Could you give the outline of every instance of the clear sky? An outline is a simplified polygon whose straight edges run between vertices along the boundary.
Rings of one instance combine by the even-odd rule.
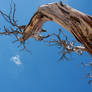
[[[59,62],[58,61],[59,57],[58,50],[56,47],[49,47],[45,44],[42,42],[38,42],[34,40],[29,40],[26,45],[32,51],[32,55],[31,55],[25,51],[20,51],[20,48],[17,48],[18,43],[12,43],[13,40],[14,42],[14,37],[10,36],[0,36],[0,92],[92,92],[92,84],[90,85],[88,85],[88,79],[84,77],[87,73],[85,69],[81,67],[80,66],[80,62],[83,61],[86,63],[87,63],[92,60],[90,56],[86,53],[81,56],[79,56],[75,54],[73,54],[72,59],[69,61],[63,60],[65,61]],[[31,18],[34,13],[35,13],[37,9],[40,5],[58,1],[60,0],[14,0],[14,1],[16,5],[16,18],[18,23],[22,25],[23,24],[27,24]],[[81,11],[90,15],[92,15],[92,0],[63,0],[63,2]],[[60,26],[56,24],[51,22],[48,22],[43,25],[44,30],[45,29],[51,32],[58,31],[59,28],[61,28]],[[9,10],[10,0],[0,0],[0,10],[6,11],[8,14]],[[1,16],[0,17],[0,29],[2,26],[2,24],[7,26],[7,23],[4,21],[3,20]],[[70,34],[69,36],[71,38],[72,38]]]

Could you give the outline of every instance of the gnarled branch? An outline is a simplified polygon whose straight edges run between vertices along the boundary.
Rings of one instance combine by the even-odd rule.
[[[53,21],[57,23],[61,26],[65,28],[67,30],[74,36],[76,40],[80,42],[82,44],[83,44],[86,49],[86,51],[88,51],[92,56],[92,17],[80,12],[81,11],[78,11],[72,8],[67,5],[65,5],[61,2],[57,3],[53,3],[44,5],[39,8],[31,19],[28,25],[23,25],[21,26],[17,24],[14,18],[15,12],[16,8],[15,10],[15,4],[14,6],[13,15],[12,13],[12,17],[11,19],[12,7],[9,14],[9,16],[1,11],[0,10],[0,14],[5,18],[5,20],[9,22],[13,28],[10,28],[10,30],[5,27],[4,28],[5,32],[0,32],[0,34],[12,34],[16,35],[16,37],[18,41],[22,42],[21,43],[26,41],[27,39],[31,38],[35,38],[37,40],[43,40],[44,38],[48,38],[50,35],[49,34],[46,36],[45,37],[40,35],[41,32],[45,32],[44,31],[42,28],[43,23],[47,21]],[[19,36],[16,34],[20,34],[22,36]]]
[[[66,55],[69,54],[69,55],[73,52],[78,53],[76,54],[82,55],[82,52],[86,51],[86,48],[83,46],[77,46],[76,47],[75,42],[71,41],[69,41],[66,34],[60,29],[59,28],[59,33],[58,34],[54,33],[50,36],[54,36],[53,39],[52,39],[48,41],[45,42],[50,43],[47,45],[52,46],[57,46],[59,48],[60,52],[61,54],[62,52],[62,54],[59,60],[62,60],[63,58],[68,59]],[[62,33],[62,37],[61,35]],[[63,38],[63,39],[62,40],[62,38]]]
[[[42,29],[41,28],[43,23],[47,21],[54,21],[63,27],[71,33],[77,40],[78,41],[83,44],[86,49],[90,54],[91,56],[92,54],[92,17],[89,16],[85,14],[70,7],[66,5],[62,4],[62,2],[58,3],[53,3],[44,5],[39,8],[32,18],[27,26],[27,28],[25,30],[24,34],[21,39],[25,39],[26,40],[30,37],[32,37],[36,39],[40,33]],[[31,36],[31,33],[35,34]],[[26,33],[26,37],[25,35]]]

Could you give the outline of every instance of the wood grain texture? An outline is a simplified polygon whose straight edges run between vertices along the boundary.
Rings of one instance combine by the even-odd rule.
[[[64,28],[72,34],[75,38],[75,39],[85,46],[85,47],[91,56],[92,56],[92,17],[85,14],[75,9],[74,9],[67,5],[65,5],[61,2],[57,3],[52,3],[40,6],[39,8],[31,19],[24,32],[24,34],[29,34],[27,35],[22,39],[26,39],[25,40],[29,38],[30,37],[32,37],[36,39],[37,39],[37,35],[39,35],[42,29],[43,28],[41,28],[44,22],[49,21],[53,21],[55,22]],[[35,35],[33,35],[31,36],[32,32],[33,34],[37,34]]]

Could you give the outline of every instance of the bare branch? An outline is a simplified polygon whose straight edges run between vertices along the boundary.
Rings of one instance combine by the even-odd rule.
[[[59,33],[57,34],[54,33],[50,36],[55,36],[54,39],[48,40],[50,41],[44,41],[49,43],[49,46],[56,46],[61,49],[63,50],[61,51],[59,51],[62,55],[60,58],[61,61],[62,59],[65,58],[67,59],[66,55],[69,54],[69,55],[73,52],[74,52],[80,55],[82,54],[82,52],[86,51],[86,48],[83,46],[75,46],[75,43],[74,42],[70,42],[67,37],[61,29],[59,29]],[[63,37],[60,36],[62,33]],[[64,39],[65,37],[65,40],[62,40]],[[55,38],[56,36],[56,40]],[[61,39],[62,37],[63,39]]]
[[[8,27],[7,28],[4,24],[3,30],[5,31],[0,32],[0,35],[11,35],[11,34],[15,36],[16,38],[17,39],[13,42],[19,41],[20,43],[21,44],[17,47],[23,46],[23,50],[30,52],[26,47],[25,45],[25,41],[30,38],[33,38],[38,41],[45,41],[43,40],[49,37],[54,36],[54,38],[48,41],[46,42],[48,42],[50,46],[57,46],[60,50],[61,56],[59,60],[62,60],[63,58],[68,59],[67,55],[68,53],[71,57],[71,53],[74,52],[80,55],[85,51],[88,51],[91,56],[92,56],[92,17],[85,14],[72,8],[67,5],[65,5],[61,2],[57,3],[52,3],[44,5],[40,7],[39,8],[31,19],[29,23],[26,25],[18,25],[16,22],[15,18],[16,6],[14,2],[12,7],[12,2],[10,5],[10,10],[9,14],[7,14],[0,10],[0,13],[4,20],[8,22],[10,26]],[[60,29],[58,34],[52,33],[54,34],[49,34],[45,36],[40,35],[41,32],[47,32],[47,31],[42,29],[42,26],[45,21],[53,21],[55,22],[66,29],[67,30],[74,36],[76,40],[82,44],[81,46],[77,46],[76,47],[75,42],[69,41],[66,34]],[[87,64],[81,63],[85,66],[91,65],[91,70],[88,74],[89,82],[88,80],[89,85],[92,81],[92,62],[89,63],[91,64]],[[63,35],[65,39],[63,39],[61,38],[61,34]],[[55,38],[56,36],[56,40]]]
[[[24,44],[26,42],[24,41],[21,42],[20,39],[20,38],[23,34],[27,25],[22,25],[22,26],[17,24],[15,18],[16,7],[15,3],[13,3],[11,1],[10,7],[10,11],[8,16],[7,14],[0,10],[0,13],[5,20],[7,22],[11,25],[10,26],[6,28],[5,25],[3,29],[5,31],[0,32],[0,35],[14,35],[16,37],[16,41],[14,42],[19,41],[20,41],[20,42],[23,46],[25,50],[26,48]],[[12,7],[12,3],[13,5]]]
[[[27,39],[32,38],[33,38],[38,41],[41,41],[50,36],[49,34],[46,36],[41,36],[40,33],[43,32],[44,32],[42,28],[43,23],[47,21],[54,21],[60,25],[61,26],[68,30],[77,40],[78,41],[84,45],[82,46],[74,46],[74,44],[73,42],[69,42],[66,35],[60,30],[59,29],[59,34],[52,34],[57,37],[58,40],[56,40],[52,41],[56,44],[64,47],[63,51],[66,51],[63,54],[63,56],[64,58],[67,53],[75,52],[81,55],[82,51],[88,51],[91,55],[92,49],[91,50],[92,44],[92,39],[91,32],[92,26],[91,19],[92,21],[91,17],[66,5],[62,5],[64,4],[61,2],[60,2],[58,3],[47,4],[40,7],[31,19],[28,25],[23,25],[21,26],[16,23],[15,16],[16,6],[14,3],[13,8],[10,4],[10,10],[9,15],[1,11],[0,12],[0,13],[4,18],[11,26],[12,27],[8,28],[4,27],[4,32],[0,32],[0,34],[10,35],[11,34],[15,35],[16,39],[21,43],[24,43]],[[62,33],[65,37],[65,40],[61,40],[60,36],[58,36]]]
[[[39,37],[39,35],[42,30],[41,28],[44,22],[49,21],[53,21],[57,23],[61,26],[65,28],[67,30],[74,36],[76,40],[80,42],[82,44],[83,44],[84,47],[81,48],[81,49],[83,48],[84,49],[85,46],[87,52],[88,51],[90,54],[91,56],[92,52],[92,20],[91,16],[89,16],[79,11],[74,9],[67,5],[64,5],[64,4],[60,2],[61,3],[52,3],[44,5],[41,6],[34,15],[31,19],[28,25],[25,30],[24,34],[21,39],[24,40],[26,40],[30,38],[31,37],[36,39],[37,41]],[[76,47],[76,49],[77,49],[81,47]],[[74,52],[75,47],[73,50]],[[27,36],[24,35],[27,34]]]

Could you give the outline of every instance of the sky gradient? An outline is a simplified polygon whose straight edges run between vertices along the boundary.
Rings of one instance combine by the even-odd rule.
[[[60,54],[58,54],[58,50],[57,47],[50,47],[46,45],[46,44],[42,42],[38,42],[33,39],[31,41],[30,38],[27,42],[27,48],[31,49],[32,55],[25,51],[21,51],[20,49],[22,48],[17,48],[17,47],[19,43],[13,43],[14,39],[15,40],[13,36],[0,36],[0,92],[92,92],[92,84],[90,85],[88,85],[88,79],[84,77],[87,73],[85,68],[80,67],[80,62],[82,61],[86,63],[87,63],[92,60],[88,53],[85,53],[81,56],[79,56],[73,53],[72,57],[70,60],[70,61],[63,60],[62,62],[58,62],[58,60],[60,56]],[[16,15],[17,23],[21,24],[28,24],[32,16],[36,11],[39,6],[45,4],[54,2],[58,2],[60,0],[12,0],[15,2],[16,6]],[[92,14],[92,0],[63,0],[64,3],[69,5],[74,8],[79,10],[91,16]],[[47,30],[49,32],[57,32],[59,28],[61,28],[58,24],[51,22],[45,22],[47,23],[43,24],[43,28]],[[0,0],[0,10],[4,11],[8,13],[9,12],[10,0]],[[1,29],[3,25],[6,25],[7,27],[7,24],[0,15],[0,27]],[[68,34],[69,39],[72,39],[72,37],[66,30],[67,36]]]

